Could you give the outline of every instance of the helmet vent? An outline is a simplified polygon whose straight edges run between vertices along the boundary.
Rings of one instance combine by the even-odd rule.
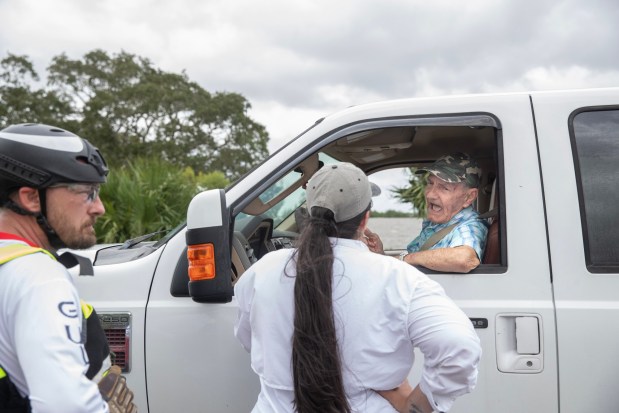
[[[109,170],[105,161],[102,157],[99,151],[95,148],[92,148],[95,150],[92,152],[89,151],[88,156],[80,156],[76,157],[76,161],[83,163],[93,166],[96,169],[100,176],[107,176]]]

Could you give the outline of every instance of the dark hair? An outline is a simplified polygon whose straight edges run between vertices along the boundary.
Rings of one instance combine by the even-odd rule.
[[[336,334],[332,297],[332,285],[334,256],[329,237],[354,238],[357,231],[366,211],[351,219],[341,223],[335,223],[333,211],[320,207],[313,207],[297,244],[296,257],[296,278],[294,290],[295,313],[294,318],[294,330],[292,342],[292,363],[294,382],[295,404],[297,412],[302,413],[324,412],[329,413],[351,413],[351,408],[345,394],[341,367],[341,363]]]

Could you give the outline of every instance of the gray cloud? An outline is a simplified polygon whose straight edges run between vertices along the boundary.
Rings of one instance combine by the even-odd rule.
[[[51,57],[64,52],[76,58],[95,48],[101,48],[113,53],[123,50],[151,59],[156,66],[173,71],[185,70],[192,79],[211,91],[234,91],[245,95],[257,109],[275,106],[328,113],[335,109],[374,100],[436,94],[616,85],[619,81],[619,57],[615,44],[619,34],[619,3],[613,0],[466,1],[385,0],[298,1],[272,0],[181,0],[174,2],[158,0],[103,0],[96,2],[69,0],[42,2],[34,0],[0,0],[0,12],[4,18],[0,30],[0,51],[29,55],[42,73]]]
[[[74,59],[97,47],[114,54],[122,50],[150,59],[154,65],[168,71],[183,71],[209,91],[230,91],[244,94],[253,105],[252,116],[265,125],[271,134],[271,149],[275,149],[313,123],[317,118],[351,105],[384,99],[441,94],[607,86],[619,86],[619,55],[616,44],[619,34],[619,3],[615,0],[470,0],[466,1],[446,0],[294,0],[176,0],[102,0],[96,1],[70,0],[0,0],[0,52],[29,55],[42,75],[52,57],[64,52]],[[387,181],[405,185],[405,176],[391,177]],[[398,204],[387,200],[385,204],[398,209]]]
[[[203,83],[240,91],[259,100],[275,99],[286,105],[321,107],[328,105],[328,89],[348,91],[348,98],[393,98],[438,92],[487,91],[495,89],[540,87],[535,70],[543,69],[564,75],[575,68],[582,68],[598,82],[605,80],[594,73],[617,72],[619,56],[613,49],[614,39],[618,38],[616,24],[619,8],[613,1],[596,1],[583,4],[575,1],[501,2],[431,2],[391,1],[309,5],[303,8],[292,2],[247,3],[241,15],[235,15],[239,22],[229,48],[220,50],[216,55],[198,54],[187,70]]]

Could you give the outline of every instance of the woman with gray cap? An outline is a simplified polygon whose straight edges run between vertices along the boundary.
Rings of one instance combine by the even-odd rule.
[[[248,269],[234,287],[239,307],[239,315],[234,334],[251,354],[252,368],[260,377],[261,391],[252,412],[425,412],[449,410],[456,398],[472,390],[475,384],[481,351],[479,341],[468,318],[445,294],[440,286],[410,265],[370,251],[361,239],[368,222],[372,196],[381,192],[360,169],[347,162],[324,166],[309,181],[307,187],[308,220],[295,249],[283,249],[269,253]],[[408,383],[407,377],[414,360],[414,347],[418,347],[424,355],[423,376],[414,390]]]

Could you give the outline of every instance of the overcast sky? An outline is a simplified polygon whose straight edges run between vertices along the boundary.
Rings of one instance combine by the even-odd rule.
[[[251,117],[266,126],[271,137],[270,150],[275,149],[321,117],[347,106],[394,98],[465,93],[619,86],[619,0],[613,0],[487,0],[167,0],[0,0],[0,52],[29,56],[41,76],[53,57],[63,52],[76,60],[92,49],[102,49],[112,54],[122,50],[150,59],[155,66],[167,71],[178,72],[185,70],[188,76],[210,92],[224,91],[241,93],[252,103]],[[376,203],[379,210],[398,206],[385,197]]]

